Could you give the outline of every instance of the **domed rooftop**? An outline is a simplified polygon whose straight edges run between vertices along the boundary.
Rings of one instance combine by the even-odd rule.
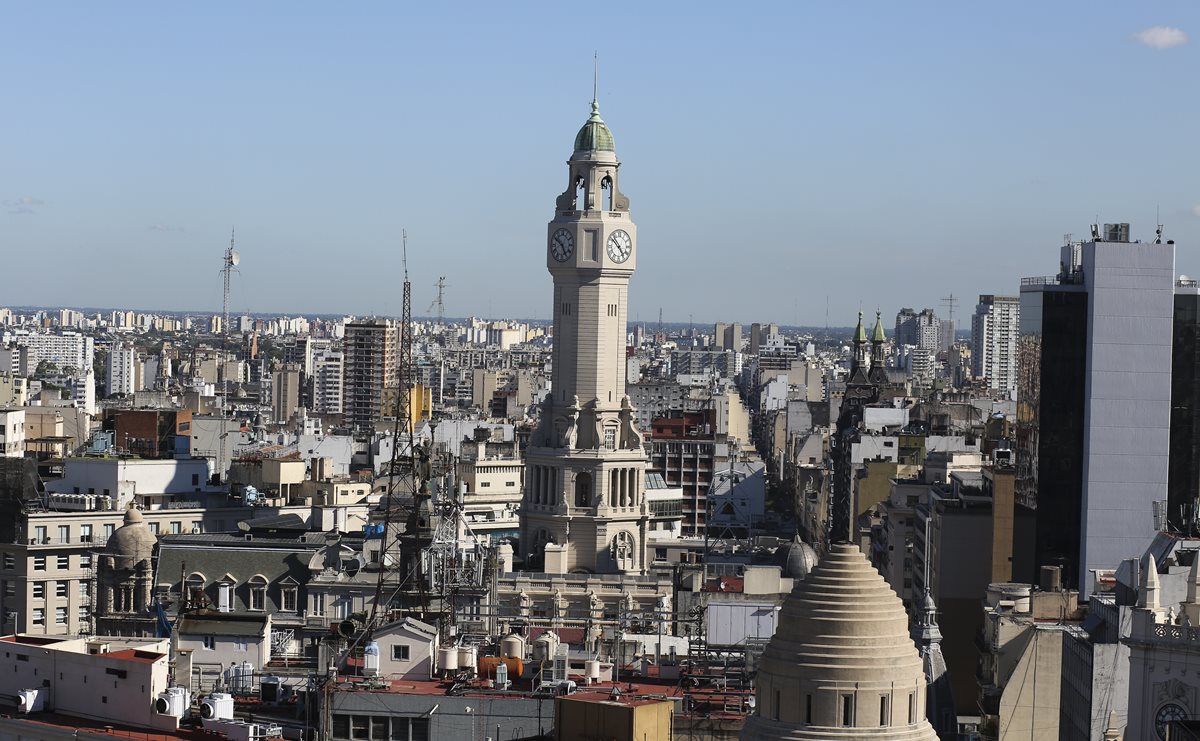
[[[784,739],[795,741],[829,741],[833,739],[887,739],[891,741],[936,741],[937,736],[925,717],[926,679],[901,601],[855,545],[836,543],[784,602],[775,634],[765,648],[758,673],[756,714],[748,719],[739,737],[745,741]]]
[[[776,551],[774,560],[775,564],[781,567],[784,577],[800,580],[806,577],[818,564],[819,558],[815,550],[796,535],[791,543],[781,547]]]
[[[115,568],[131,568],[142,561],[151,559],[157,539],[145,524],[142,513],[131,505],[124,515],[124,524],[113,533],[106,542],[104,554],[115,558],[113,564]]]
[[[593,98],[591,116],[579,131],[575,139],[574,150],[578,152],[601,151],[615,151],[614,140],[610,130],[600,116],[598,110],[598,102]]]

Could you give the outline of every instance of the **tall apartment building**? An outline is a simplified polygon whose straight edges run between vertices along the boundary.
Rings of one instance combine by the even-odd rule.
[[[300,396],[301,374],[300,365],[288,363],[280,370],[274,372],[272,378],[272,410],[275,423],[286,423],[295,412],[299,405]]]
[[[135,374],[137,361],[135,348],[116,343],[109,351],[106,363],[106,394],[110,396],[118,394],[123,395],[129,395],[137,390],[141,390],[141,385],[136,383]]]
[[[1024,279],[1021,286],[1017,444],[1019,501],[1036,509],[1035,566],[1062,565],[1064,580],[1086,594],[1091,588],[1090,570],[1115,568],[1125,557],[1140,556],[1156,530],[1154,509],[1167,495],[1170,436],[1175,244],[1129,242],[1128,224],[1114,224],[1095,231],[1092,241],[1063,246],[1058,276]]]
[[[898,345],[911,345],[936,352],[942,349],[943,339],[942,322],[931,309],[925,309],[920,312],[916,312],[910,308],[903,308],[897,314],[895,327],[894,342]]]
[[[344,360],[342,352],[330,349],[314,352],[312,363],[312,401],[314,413],[333,415],[343,413],[343,384]]]
[[[742,325],[736,322],[731,324],[718,322],[714,326],[714,346],[720,349],[731,350],[735,352],[741,352],[742,340]]]
[[[1020,298],[1013,296],[981,295],[972,320],[972,373],[977,378],[986,378],[990,389],[1010,393],[1015,391],[1017,383],[1017,341],[1019,333]]]
[[[56,364],[59,368],[73,367],[79,371],[92,367],[94,352],[93,338],[73,332],[64,332],[60,334],[36,334],[18,335],[15,339],[17,344],[27,347],[29,355],[28,364],[30,373],[43,361]]]
[[[346,323],[343,350],[343,409],[348,423],[356,428],[368,428],[383,417],[384,389],[397,386],[397,367],[400,337],[400,323],[390,319],[366,319]]]

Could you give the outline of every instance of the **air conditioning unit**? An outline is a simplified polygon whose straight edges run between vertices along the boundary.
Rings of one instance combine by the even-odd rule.
[[[200,704],[200,710],[201,718],[205,720],[231,720],[233,716],[234,705],[232,695],[224,692],[212,692]]]
[[[22,689],[17,694],[18,701],[17,706],[18,713],[25,714],[37,712],[44,710],[45,697],[44,688],[36,689]]]
[[[190,706],[190,695],[188,689],[181,687],[171,687],[159,694],[155,702],[155,712],[160,715],[168,716],[182,719]]]

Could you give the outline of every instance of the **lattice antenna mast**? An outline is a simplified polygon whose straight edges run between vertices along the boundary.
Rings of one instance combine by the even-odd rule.
[[[941,299],[941,304],[947,311],[947,317],[949,322],[953,323],[954,312],[959,304],[959,299],[951,293],[950,295]]]
[[[240,262],[240,255],[235,249],[235,230],[231,228],[231,236],[229,247],[225,250],[222,272],[223,278],[223,292],[222,327],[223,342],[227,344],[229,333],[229,305],[231,286],[231,274],[237,272],[236,267]]]

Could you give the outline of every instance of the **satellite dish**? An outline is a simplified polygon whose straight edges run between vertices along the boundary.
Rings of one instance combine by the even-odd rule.
[[[230,250],[230,263],[233,267],[239,265],[240,261],[240,254],[236,251]]]

